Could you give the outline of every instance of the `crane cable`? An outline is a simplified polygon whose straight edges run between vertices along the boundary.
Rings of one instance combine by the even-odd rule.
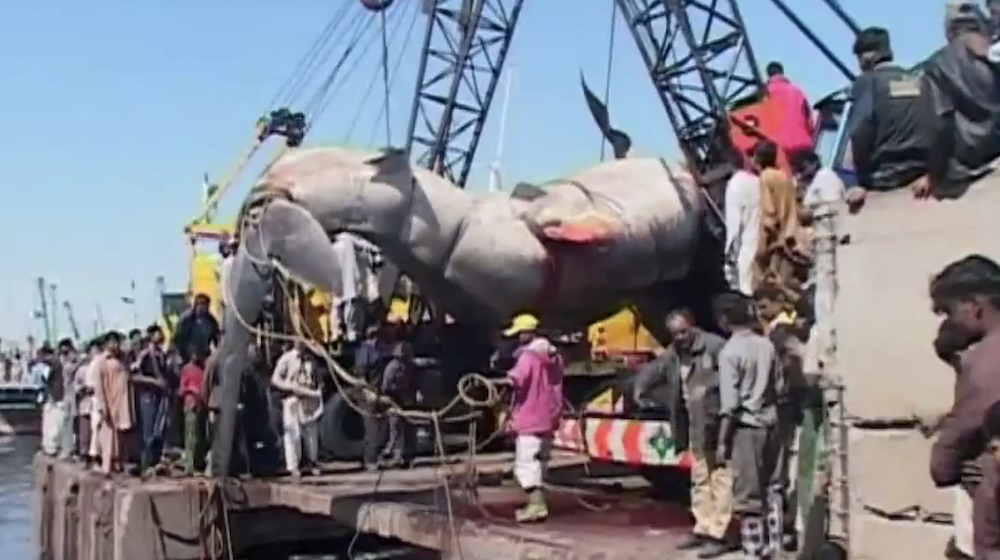
[[[362,37],[372,24],[372,19],[368,19],[362,25],[355,30],[346,48],[317,90],[309,99],[304,110],[308,117],[310,129],[313,126],[325,107],[334,85],[338,82],[341,71],[361,41]],[[356,66],[355,63],[348,71],[348,77]],[[325,59],[329,60],[332,55],[332,48]]]
[[[399,55],[390,73],[389,84],[390,93],[395,84],[396,79],[399,75],[399,70],[405,57],[406,48],[409,44],[421,12],[413,2],[414,10],[402,43],[402,47]],[[384,118],[388,120],[390,98],[386,97],[372,126],[367,143],[369,147],[373,146],[379,122]]]
[[[609,107],[612,78],[612,74],[614,58],[616,33],[616,22],[618,10],[618,2],[612,2],[612,9],[610,23],[609,43],[607,53],[604,99],[604,105]],[[605,161],[608,140],[603,134],[601,138],[600,159],[601,162]]]
[[[390,97],[390,84],[388,54],[388,42],[387,38],[385,10],[380,11],[381,29],[381,41],[382,45],[381,60],[385,113],[386,141],[387,146],[391,145],[391,128]]]
[[[315,65],[321,52],[326,49],[327,45],[337,29],[346,19],[345,14],[352,4],[351,2],[344,2],[341,8],[328,22],[323,30],[306,53],[301,58],[285,82],[272,99],[268,107],[272,108],[281,105],[286,105],[291,102],[307,80],[308,73]],[[357,14],[354,19],[358,19]]]
[[[406,4],[407,9],[413,8],[408,27],[404,36],[400,50],[390,74],[389,85],[390,92],[399,73],[399,69],[406,56],[406,47],[410,42],[420,11],[415,2]],[[343,143],[349,143],[363,115],[363,112],[360,107],[356,111],[342,138]],[[388,97],[383,101],[378,115],[372,125],[372,129],[370,133],[369,146],[374,142],[375,135],[388,106]],[[377,69],[371,76],[362,96],[362,104],[371,97],[379,77],[379,72]],[[389,51],[395,44],[399,29],[402,25],[402,18],[390,34]]]
[[[330,40],[338,29],[341,22],[345,21],[344,14],[353,3],[345,2],[342,8],[331,18],[320,35],[300,61],[293,72],[276,94],[263,118],[255,125],[251,145],[245,150],[219,182],[216,191],[204,204],[198,214],[191,219],[189,224],[193,225],[203,222],[211,211],[237,180],[241,176],[262,146],[266,137],[262,137],[267,113],[281,101],[292,102],[310,81],[310,74],[316,70],[320,52],[326,50],[327,54],[322,61],[328,60],[340,41],[336,40],[329,46]],[[287,146],[270,158],[268,168],[287,151]],[[356,27],[365,12],[359,11],[349,25]],[[345,55],[350,53],[351,45]]]

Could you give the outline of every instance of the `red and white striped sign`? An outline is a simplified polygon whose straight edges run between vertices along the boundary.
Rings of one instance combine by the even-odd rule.
[[[556,434],[554,444],[556,448],[588,454],[592,459],[641,466],[675,466],[686,468],[690,466],[690,459],[687,452],[677,453],[674,448],[674,440],[670,424],[665,421],[603,418],[587,418],[583,422],[575,418],[563,420]]]

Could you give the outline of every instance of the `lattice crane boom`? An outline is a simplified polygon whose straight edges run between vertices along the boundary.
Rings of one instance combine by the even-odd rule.
[[[727,152],[732,149],[728,134],[728,108],[741,99],[755,95],[762,86],[762,80],[736,0],[615,0],[642,57],[657,93],[675,131],[682,151],[703,180],[711,181],[716,174],[725,174],[728,170],[719,162],[728,162]]]
[[[442,175],[457,185],[464,186],[470,174],[474,158],[503,69],[524,0],[424,0],[428,24],[419,65],[415,97],[408,129],[406,148],[417,163]]]

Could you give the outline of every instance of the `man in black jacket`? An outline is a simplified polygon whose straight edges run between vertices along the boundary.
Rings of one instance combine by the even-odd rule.
[[[219,323],[212,315],[210,311],[211,300],[206,294],[197,294],[194,299],[194,304],[178,321],[172,344],[181,355],[182,363],[188,363],[194,355],[209,356],[213,347],[219,343],[221,333]]]
[[[716,455],[720,423],[719,413],[720,405],[718,369],[718,355],[725,342],[720,336],[698,329],[690,312],[679,309],[668,316],[666,325],[673,341],[661,356],[643,366],[636,376],[634,394],[637,403],[649,405],[651,400],[658,400],[667,405],[674,434],[676,451],[689,450],[693,457],[691,503],[695,524],[691,537],[680,545],[680,549],[699,549],[698,558],[715,558],[737,549],[736,544],[727,538],[732,516],[732,476],[728,465],[716,462]]]
[[[852,88],[853,105],[848,124],[853,162],[861,189],[853,189],[848,192],[848,202],[856,204],[863,200],[865,190],[888,191],[911,185],[926,173],[926,146],[918,128],[918,111],[920,92],[919,75],[895,64],[888,31],[882,28],[872,27],[864,30],[857,37],[854,48],[862,74],[857,79]]]
[[[989,166],[1000,154],[1000,132],[997,125],[1000,120],[1000,99],[997,95],[997,74],[990,60],[989,20],[980,6],[971,0],[953,0],[947,5],[945,22],[947,45],[932,55],[924,65],[920,97],[921,135],[927,147],[927,176],[914,188],[917,197],[959,197],[971,182],[988,172]]]

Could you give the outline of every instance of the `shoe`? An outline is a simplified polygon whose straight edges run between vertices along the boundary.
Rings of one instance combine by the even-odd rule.
[[[515,512],[515,520],[519,523],[534,523],[541,522],[547,519],[548,515],[548,510],[541,490],[536,490],[531,492],[528,503],[524,506]]]
[[[971,556],[967,555],[959,549],[953,536],[948,542],[945,549],[945,557],[949,560],[972,560]]]
[[[708,542],[708,538],[702,535],[692,533],[676,547],[679,551],[694,550],[702,548]]]
[[[796,532],[790,532],[787,530],[785,531],[782,547],[785,552],[798,552],[798,536]]]
[[[740,546],[731,542],[723,540],[711,539],[705,543],[696,556],[700,559],[712,559],[719,558],[730,553],[735,552],[740,550]]]

